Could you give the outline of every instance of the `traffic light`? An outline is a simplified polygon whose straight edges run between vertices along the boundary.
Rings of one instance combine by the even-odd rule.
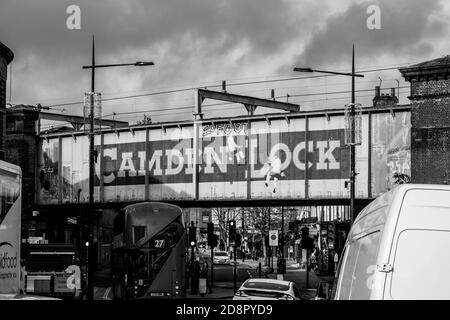
[[[209,237],[214,234],[214,223],[211,222],[207,224],[207,233],[208,237]]]
[[[196,247],[197,242],[196,235],[196,227],[192,226],[190,227],[189,228],[189,246],[192,247]]]
[[[229,241],[231,242],[235,241],[236,237],[236,224],[235,220],[230,220],[228,225],[229,235]]]
[[[235,244],[236,248],[239,248],[241,246],[242,242],[242,236],[239,234],[235,234]]]
[[[303,227],[301,230],[301,244],[302,248],[306,249],[310,249],[312,248],[311,243],[311,241],[309,237],[309,230],[307,227]]]
[[[289,231],[291,232],[295,232],[295,222],[289,222]]]
[[[216,247],[218,243],[218,237],[215,233],[214,235],[214,223],[210,222],[212,223],[208,223],[207,228],[207,235],[208,245],[212,248]]]
[[[286,260],[284,259],[279,259],[277,262],[277,273],[280,274],[285,274],[286,272]]]
[[[208,244],[211,248],[215,248],[218,244],[219,237],[217,236],[219,235],[213,234],[211,240],[208,239]]]

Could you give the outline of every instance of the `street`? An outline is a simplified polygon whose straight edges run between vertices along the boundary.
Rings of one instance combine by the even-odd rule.
[[[224,265],[214,264],[214,280],[212,294],[209,289],[207,294],[203,297],[198,294],[194,295],[190,295],[190,288],[188,288],[186,298],[191,299],[210,299],[231,300],[234,294],[233,285],[233,264]],[[287,260],[286,274],[284,276],[284,280],[293,281],[299,290],[303,298],[308,299],[313,298],[318,284],[322,281],[332,281],[332,277],[319,277],[313,272],[309,272],[309,287],[306,286],[306,270],[298,268],[298,264],[293,260]],[[105,269],[104,271],[96,273],[96,284],[94,292],[95,300],[110,300],[114,299],[113,292],[109,283],[109,270]],[[237,262],[237,289],[241,286],[244,281],[251,277],[258,277],[258,267],[260,261],[264,271],[264,263],[261,261],[247,260],[243,262],[239,259]],[[267,278],[277,279],[276,268],[274,273],[267,275]],[[210,268],[208,274],[208,279],[210,279]],[[266,277],[263,271],[262,278]],[[276,267],[276,259],[274,259],[274,264]]]
[[[293,281],[299,290],[303,299],[310,299],[314,297],[317,286],[322,281],[332,282],[333,277],[327,276],[319,277],[313,272],[309,272],[308,288],[306,281],[306,270],[299,268],[295,260],[287,260],[286,273],[284,276],[284,280]],[[233,287],[233,265],[214,265],[214,280],[213,293],[203,296],[207,299],[216,299],[231,300],[234,294]],[[264,270],[265,266],[262,260],[259,261],[247,260],[243,262],[239,258],[238,262],[237,273],[237,289],[246,280],[250,278],[250,274],[254,277],[258,277],[258,267],[260,261]],[[267,274],[267,278],[277,279],[276,268],[275,269],[275,273]],[[203,298],[199,295],[192,295],[188,294],[186,298]],[[274,266],[276,266],[276,257],[274,260]],[[263,279],[265,276],[264,271],[262,275]]]

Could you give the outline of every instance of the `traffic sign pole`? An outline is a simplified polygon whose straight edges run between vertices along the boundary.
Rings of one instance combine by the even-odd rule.
[[[211,274],[210,289],[210,293],[213,293],[213,270],[214,260],[214,256],[213,252],[214,248],[215,247],[211,246]]]
[[[234,244],[234,268],[233,279],[233,283],[234,293],[236,293],[237,289],[237,279],[236,270],[237,272],[236,267],[236,244]]]

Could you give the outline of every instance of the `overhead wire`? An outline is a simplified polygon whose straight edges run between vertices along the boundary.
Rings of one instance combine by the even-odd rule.
[[[206,87],[211,88],[221,87],[221,85],[211,85],[207,86],[190,87],[170,90],[159,91],[141,94],[129,95],[107,98],[102,99],[102,102],[121,100],[128,99],[151,96],[174,93],[184,92]],[[255,84],[269,83],[276,82],[297,80],[330,77],[337,76],[335,75],[329,75],[324,75],[307,76],[297,77],[290,77],[278,79],[263,80],[257,81],[240,82],[232,83],[226,83],[227,87]],[[356,73],[366,73],[382,71],[398,69],[400,67],[398,66],[393,67],[362,70],[356,71]],[[52,108],[66,106],[83,104],[85,101],[77,101],[75,102],[71,102],[59,104],[47,105],[46,107]]]

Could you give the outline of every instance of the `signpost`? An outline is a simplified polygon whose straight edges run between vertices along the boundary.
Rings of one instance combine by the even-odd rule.
[[[278,245],[278,230],[269,230],[269,246],[274,247],[276,248]],[[272,267],[271,267],[273,270],[273,252],[271,249],[271,257],[270,257],[272,262],[271,263]]]
[[[278,246],[278,230],[270,230],[269,233],[269,245],[272,246]]]

